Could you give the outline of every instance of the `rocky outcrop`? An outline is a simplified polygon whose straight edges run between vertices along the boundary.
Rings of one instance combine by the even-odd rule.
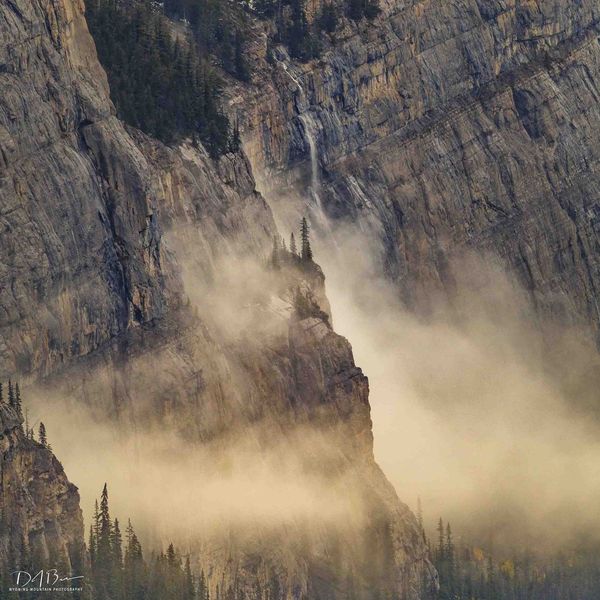
[[[356,223],[378,241],[383,266],[411,307],[426,307],[433,292],[452,293],[452,259],[468,249],[498,257],[527,290],[540,314],[564,324],[583,326],[598,336],[600,318],[596,301],[600,279],[598,256],[599,147],[595,134],[600,121],[598,90],[600,78],[599,11],[594,2],[530,2],[465,0],[453,3],[418,1],[381,3],[385,12],[372,24],[346,25],[320,60],[304,65],[292,65],[280,54],[281,64],[257,73],[258,89],[245,92],[255,96],[245,124],[245,146],[257,173],[264,172],[263,190],[280,192],[293,183],[306,190],[311,178],[311,143],[317,145],[322,207],[330,220]]]
[[[79,504],[79,495],[76,487],[68,481],[62,466],[50,449],[26,437],[22,428],[22,419],[14,409],[0,402],[0,484],[1,488],[0,511],[2,517],[0,535],[0,559],[4,579],[12,571],[18,568],[23,570],[55,568],[60,572],[62,577],[83,575],[84,562],[83,519]],[[4,584],[11,583],[3,579]]]
[[[161,241],[163,231],[175,222],[204,222],[197,242],[208,270],[215,254],[237,245],[255,253],[270,242],[274,227],[267,205],[257,193],[243,157],[228,156],[215,168],[203,152],[170,150],[129,134],[113,115],[105,76],[97,60],[93,42],[86,28],[82,2],[11,2],[2,7],[2,39],[7,40],[1,51],[0,145],[3,159],[0,182],[1,211],[0,216],[0,300],[1,312],[0,373],[50,373],[75,358],[92,353],[130,328],[162,318],[178,302],[177,285],[167,281],[175,270]]]
[[[216,542],[209,559],[211,586],[232,580],[251,597],[259,576],[253,556],[275,573],[280,592],[275,597],[346,598],[351,585],[342,576],[353,574],[357,598],[374,598],[386,593],[411,600],[425,597],[435,586],[435,576],[417,523],[379,471],[373,459],[367,380],[354,363],[349,343],[331,329],[321,270],[284,254],[285,268],[264,267],[277,232],[269,208],[255,187],[248,161],[241,155],[228,155],[215,162],[190,144],[170,149],[122,125],[113,114],[105,76],[98,63],[79,0],[13,0],[0,6],[0,33],[7,42],[0,50],[0,200],[0,375],[22,374],[46,387],[54,386],[122,429],[175,431],[191,444],[226,444],[244,431],[252,431],[259,451],[268,451],[274,440],[292,440],[305,425],[325,442],[329,456],[298,454],[322,481],[343,473],[348,492],[361,497],[361,519],[339,532],[318,529],[309,545],[301,545],[308,527],[257,533],[243,542],[234,536]],[[57,468],[46,476],[52,485],[62,480]],[[80,527],[80,516],[73,516],[73,528]],[[302,310],[295,304],[302,293]]]

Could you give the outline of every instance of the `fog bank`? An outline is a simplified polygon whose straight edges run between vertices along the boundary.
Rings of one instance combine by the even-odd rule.
[[[540,548],[566,545],[581,535],[600,535],[600,429],[598,425],[598,355],[583,333],[537,321],[528,297],[490,256],[464,256],[455,261],[456,292],[450,303],[447,297],[431,298],[434,309],[427,317],[417,317],[400,304],[398,291],[381,277],[374,248],[356,232],[336,232],[337,250],[325,239],[315,257],[324,267],[336,330],[351,340],[357,362],[369,377],[376,457],[401,497],[415,508],[417,496],[421,496],[426,522],[431,528],[440,516],[452,522],[455,530],[480,543],[501,545],[522,544]]]

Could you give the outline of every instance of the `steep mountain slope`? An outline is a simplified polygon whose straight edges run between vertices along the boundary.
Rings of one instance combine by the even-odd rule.
[[[99,66],[79,0],[13,0],[0,4],[0,35],[6,42],[0,50],[0,230],[0,374],[27,376],[90,408],[99,419],[110,419],[124,432],[176,432],[191,445],[209,441],[225,447],[249,430],[260,457],[285,444],[310,477],[325,485],[339,478],[346,495],[356,498],[361,507],[355,522],[336,529],[301,522],[279,529],[256,529],[250,540],[224,534],[202,558],[210,569],[211,583],[255,598],[265,569],[278,581],[279,597],[314,598],[374,598],[386,593],[412,600],[426,596],[436,582],[417,523],[407,507],[401,504],[373,460],[367,379],[354,364],[350,345],[330,328],[320,269],[283,254],[284,268],[265,268],[263,257],[270,255],[275,228],[270,210],[256,190],[248,163],[242,155],[226,155],[215,163],[194,147],[168,148],[124,126],[114,117],[103,70]],[[231,296],[216,296],[226,315],[209,302],[229,266],[248,260],[236,273]],[[305,426],[323,443],[323,454],[306,454],[291,443],[301,432]],[[252,286],[251,269],[259,269],[260,298],[249,306],[246,284]],[[306,296],[300,312],[293,290]]]
[[[597,339],[600,321],[596,299],[600,282],[598,211],[599,190],[597,129],[600,118],[598,90],[600,75],[599,10],[596,2],[531,2],[463,0],[451,3],[427,1],[385,2],[383,14],[371,25],[347,26],[336,34],[336,43],[319,61],[294,66],[280,56],[281,64],[260,71],[254,102],[245,123],[244,144],[257,173],[266,173],[261,187],[267,192],[295,182],[306,189],[316,166],[321,179],[321,205],[330,220],[356,223],[378,241],[384,269],[398,284],[405,302],[414,307],[427,308],[432,291],[452,292],[452,259],[466,249],[489,252],[518,276],[542,316],[587,327]]]
[[[68,481],[61,465],[50,449],[26,437],[23,430],[21,416],[7,404],[1,402],[0,407],[0,466],[1,488],[0,513],[2,517],[2,526],[0,532],[0,559],[3,585],[15,585],[15,580],[9,576],[9,572],[18,568],[28,571],[35,562],[38,570],[44,568],[57,568],[62,577],[84,575],[85,552],[83,538],[83,520],[80,508],[77,488]]]

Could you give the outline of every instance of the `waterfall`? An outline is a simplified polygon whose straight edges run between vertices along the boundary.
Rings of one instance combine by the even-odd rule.
[[[318,149],[316,141],[315,128],[314,120],[310,114],[306,113],[300,113],[299,118],[303,125],[305,138],[309,146],[311,166],[311,190],[314,195],[319,196],[320,183],[319,170],[319,162]]]
[[[288,67],[288,64],[282,60],[280,63],[283,69],[296,88],[297,92],[296,105],[296,109],[298,112],[298,117],[303,126],[304,137],[310,151],[311,174],[310,191],[315,207],[318,219],[320,223],[325,229],[329,230],[329,224],[322,205],[320,194],[320,176],[319,153],[317,141],[317,125],[313,115],[310,110],[310,104],[300,81]]]

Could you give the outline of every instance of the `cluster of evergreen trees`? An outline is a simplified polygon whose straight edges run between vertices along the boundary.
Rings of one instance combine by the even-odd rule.
[[[17,382],[13,384],[12,380],[9,380],[6,386],[7,390],[7,402],[17,413],[21,417],[23,416],[21,393],[19,383]],[[0,382],[0,403],[4,402],[4,386],[2,382]]]
[[[88,546],[91,570],[85,600],[242,600],[247,597],[235,582],[227,586],[223,583],[215,585],[214,595],[210,593],[207,579],[203,570],[198,574],[193,572],[188,556],[182,557],[171,543],[165,552],[151,554],[149,559],[145,559],[142,545],[129,521],[123,537],[118,519],[111,520],[107,484],[101,492],[100,503],[96,502],[92,524],[90,528]],[[281,597],[279,580],[275,574],[262,585],[257,582],[251,597],[276,600]]]
[[[260,17],[274,20],[277,31],[274,42],[286,44],[291,56],[301,60],[309,60],[319,56],[322,49],[321,38],[322,32],[333,33],[337,28],[342,14],[355,21],[359,21],[364,18],[371,19],[375,18],[380,12],[378,0],[346,0],[343,4],[339,5],[330,0],[324,3],[319,14],[309,23],[306,13],[306,0],[255,0],[252,7]]]
[[[10,381],[6,384],[7,396],[6,401],[16,412],[19,417],[25,421],[22,428],[27,438],[35,441],[34,428],[29,426],[28,412],[26,408],[24,416],[23,411],[23,405],[19,383]],[[48,444],[46,428],[43,422],[40,422],[38,428],[38,443],[51,450],[51,446]],[[4,385],[0,381],[0,403],[4,403]]]
[[[273,268],[278,269],[283,262],[291,260],[297,263],[309,263],[313,261],[313,255],[310,240],[310,228],[307,219],[304,217],[301,222],[300,231],[300,249],[298,250],[295,236],[293,231],[290,236],[289,251],[284,239],[277,236],[274,237],[270,263]]]
[[[221,84],[219,77],[195,46],[174,40],[168,20],[154,2],[143,0],[131,3],[120,0],[88,0],[86,13],[89,26],[95,40],[99,58],[108,75],[112,98],[121,119],[168,144],[189,136],[202,142],[214,158],[230,149],[232,142],[228,120],[219,107]]]
[[[197,577],[192,573],[189,557],[183,558],[171,544],[165,552],[150,555],[149,561],[145,559],[141,544],[129,520],[123,537],[118,519],[112,520],[109,509],[108,490],[105,483],[101,496],[100,503],[96,502],[93,522],[90,527],[88,547],[91,569],[88,592],[92,600],[209,600],[209,592],[204,573]]]
[[[437,525],[437,542],[434,548],[430,548],[440,579],[439,600],[597,600],[600,589],[600,544],[588,544],[551,556],[546,555],[536,557],[533,552],[526,550],[503,556],[499,559],[478,547],[465,543],[456,543],[453,537],[451,526],[440,519]],[[422,527],[420,507],[417,514]]]
[[[216,57],[220,65],[224,70],[243,81],[250,81],[250,69],[245,52],[246,40],[245,29],[247,25],[245,15],[231,3],[224,0],[164,0],[163,4],[164,12],[168,17],[182,21],[189,25],[193,34],[197,46],[203,54]]]

